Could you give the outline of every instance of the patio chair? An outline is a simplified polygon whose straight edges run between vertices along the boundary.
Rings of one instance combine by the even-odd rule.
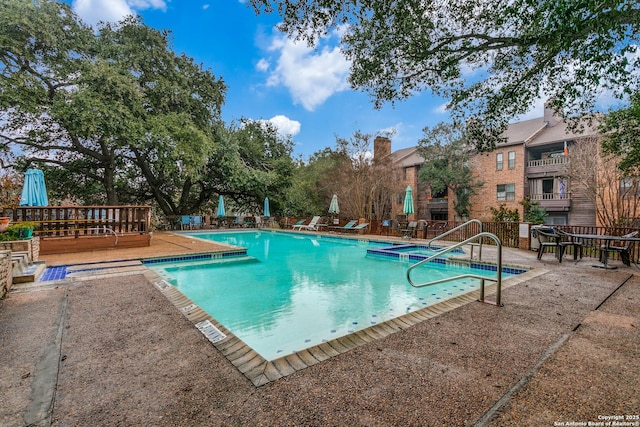
[[[546,229],[549,231],[544,231],[540,229],[535,230],[539,245],[537,259],[540,260],[544,252],[553,248],[555,248],[555,255],[559,262],[562,263],[562,257],[564,249],[564,246],[561,245],[561,239],[560,235],[556,233],[551,229]]]
[[[403,238],[412,238],[416,236],[418,222],[416,221],[410,221],[407,226],[407,228],[401,230],[403,235]]]
[[[192,228],[191,220],[191,216],[186,215],[182,215],[180,221],[180,228],[183,230],[187,228],[190,229]]]
[[[330,228],[335,230],[338,231],[350,230],[351,229],[357,224],[358,220],[352,220],[343,226],[331,226]]]
[[[560,236],[560,240],[559,244],[563,247],[562,254],[564,255],[567,247],[572,247],[573,251],[573,256],[574,260],[578,260],[578,254],[581,260],[583,257],[583,251],[584,243],[582,239],[576,237],[571,234],[559,229],[555,232]]]
[[[622,261],[625,265],[630,266],[631,262],[630,255],[630,248],[633,241],[623,241],[612,243],[608,243],[600,246],[600,261],[605,265],[607,265],[609,253],[619,253]],[[632,238],[637,236],[638,232],[634,230],[634,232],[623,235],[622,238]]]
[[[385,219],[387,220],[382,220],[380,228],[380,236],[386,229],[386,233],[387,237],[389,235],[389,231],[391,227],[391,220],[389,219]]]
[[[446,231],[447,223],[448,222],[434,222],[436,223],[429,224],[427,229],[427,233],[432,237],[436,237]]]

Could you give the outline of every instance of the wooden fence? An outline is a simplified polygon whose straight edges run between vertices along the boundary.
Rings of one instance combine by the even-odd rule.
[[[118,234],[136,233],[141,234],[147,234],[150,230],[150,206],[60,206],[24,207],[0,207],[0,216],[9,217],[13,223],[26,221],[35,222],[34,235],[45,237],[62,237],[91,235],[109,230]]]

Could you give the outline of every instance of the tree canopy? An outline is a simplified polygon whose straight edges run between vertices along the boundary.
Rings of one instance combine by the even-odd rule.
[[[54,1],[0,0],[0,159],[20,170],[33,164],[45,170],[52,179],[49,190],[63,199],[69,194],[78,201],[95,204],[154,203],[167,215],[189,214],[200,210],[219,194],[229,196],[232,207],[243,208],[255,207],[269,194],[277,210],[277,195],[288,186],[292,168],[290,140],[279,136],[275,128],[261,122],[244,121],[226,126],[220,116],[226,90],[223,80],[185,55],[173,52],[168,33],[148,27],[137,17],[129,17],[117,24],[103,24],[96,30],[83,24],[68,5]]]
[[[612,112],[605,116],[602,124],[600,130],[603,136],[602,145],[604,153],[608,155],[613,155],[620,159],[617,165],[620,170],[627,176],[640,176],[640,93],[636,93],[632,95],[630,105],[626,108]]]
[[[475,151],[469,143],[465,126],[458,124],[440,123],[433,128],[427,127],[423,129],[424,136],[419,142],[419,153],[425,160],[420,170],[420,178],[430,185],[432,194],[449,190],[455,195],[454,204],[454,209],[459,218],[468,218],[471,206],[470,198],[483,183],[475,181],[469,163],[471,156]]]
[[[281,30],[294,37],[313,43],[332,30],[338,30],[345,55],[352,62],[350,80],[353,87],[362,89],[371,95],[377,108],[389,101],[400,100],[428,89],[451,100],[454,113],[474,117],[490,132],[475,141],[480,149],[490,148],[509,119],[528,110],[537,98],[551,98],[553,107],[571,116],[593,111],[599,90],[608,89],[621,98],[639,88],[640,56],[635,55],[640,37],[640,7],[638,3],[618,0],[593,1],[589,0],[536,1],[530,0],[463,0],[441,1],[406,0],[328,0],[322,1],[250,0],[258,13],[278,11],[282,17]]]

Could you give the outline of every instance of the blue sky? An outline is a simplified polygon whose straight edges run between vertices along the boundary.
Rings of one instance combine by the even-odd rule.
[[[282,133],[291,134],[295,145],[293,155],[305,158],[324,147],[335,147],[335,135],[347,139],[357,130],[374,135],[391,130],[396,131],[391,137],[393,150],[416,145],[425,126],[432,126],[441,121],[449,121],[449,114],[444,110],[445,100],[424,92],[394,106],[388,105],[376,111],[368,95],[350,89],[346,81],[349,65],[337,47],[337,36],[328,37],[315,52],[302,43],[294,44],[273,28],[278,21],[277,15],[255,15],[252,9],[240,1],[228,0],[66,0],[86,23],[94,25],[99,21],[117,21],[129,13],[139,14],[147,26],[171,31],[174,51],[183,52],[224,80],[228,87],[222,118],[228,123],[241,118],[273,120]]]

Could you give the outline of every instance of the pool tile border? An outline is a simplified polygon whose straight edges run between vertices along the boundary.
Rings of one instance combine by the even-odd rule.
[[[366,344],[374,342],[426,320],[478,300],[480,291],[476,290],[400,316],[368,327],[358,331],[282,357],[271,361],[265,359],[168,282],[153,270],[148,269],[144,276],[194,325],[207,320],[227,337],[216,342],[208,341],[227,358],[254,386],[259,387],[297,372]],[[504,280],[502,284],[502,289],[517,285],[547,272],[548,270],[537,268]],[[485,285],[485,295],[491,295],[495,290],[496,284]]]

